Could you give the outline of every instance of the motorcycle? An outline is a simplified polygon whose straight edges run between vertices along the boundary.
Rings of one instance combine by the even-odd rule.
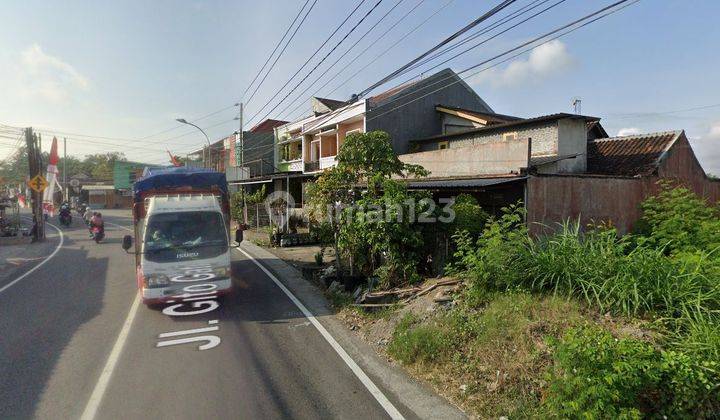
[[[82,217],[86,211],[87,210],[87,206],[85,204],[81,204],[77,206],[76,210],[79,216]]]
[[[67,227],[71,226],[72,221],[72,217],[69,211],[67,212],[61,212],[59,215],[59,220],[61,224]]]
[[[99,226],[93,226],[91,229],[92,234],[93,238],[94,241],[99,244],[104,238],[104,233],[103,229]]]

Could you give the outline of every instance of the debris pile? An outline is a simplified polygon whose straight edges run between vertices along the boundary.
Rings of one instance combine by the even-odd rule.
[[[416,298],[437,290],[435,295],[433,301],[437,303],[451,303],[455,298],[456,293],[462,285],[461,279],[446,279],[421,287],[397,288],[385,291],[363,291],[362,286],[358,286],[353,295],[355,302],[355,306],[366,308],[379,308],[406,304]]]

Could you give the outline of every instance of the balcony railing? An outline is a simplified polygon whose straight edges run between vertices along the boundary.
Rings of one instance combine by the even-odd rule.
[[[321,161],[318,160],[314,161],[306,161],[304,165],[304,171],[307,172],[314,172],[319,170],[320,168],[320,162]]]

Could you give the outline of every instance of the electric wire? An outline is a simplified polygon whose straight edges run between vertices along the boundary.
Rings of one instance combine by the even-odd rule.
[[[294,87],[273,107],[265,114],[265,116],[256,121],[256,123],[264,120],[281,104],[288,99],[297,88],[318,68],[358,27],[362,24],[364,20],[372,14],[382,2],[384,0],[378,0],[375,4],[340,40]],[[260,111],[250,118],[250,121],[254,120],[256,116],[260,114]]]
[[[257,114],[261,113],[292,81],[324,47],[345,24],[350,18],[367,0],[361,0],[358,4],[333,31],[325,40],[301,66],[296,71],[283,85],[282,87],[275,92],[275,94],[258,109]]]
[[[348,54],[373,30],[391,13],[406,0],[398,0],[374,25],[367,29],[365,33],[359,36],[353,45],[352,45],[330,65],[328,66],[326,70],[301,92],[284,108],[277,113],[281,117],[283,117],[285,111],[299,100],[304,98],[304,94],[316,84]]]

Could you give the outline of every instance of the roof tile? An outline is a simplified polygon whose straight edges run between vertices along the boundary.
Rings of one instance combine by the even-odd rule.
[[[592,174],[630,176],[643,176],[652,175],[657,169],[663,153],[667,151],[682,132],[678,131],[672,131],[630,136],[599,139],[588,142],[588,150],[587,173]]]

